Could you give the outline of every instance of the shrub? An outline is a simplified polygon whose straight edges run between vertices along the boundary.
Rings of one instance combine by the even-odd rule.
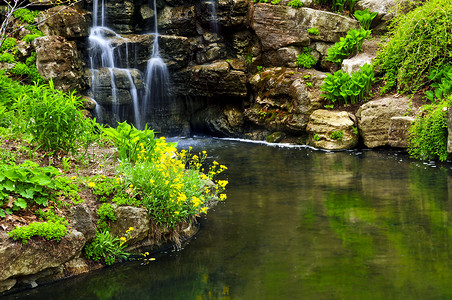
[[[362,51],[361,47],[365,38],[366,38],[370,35],[371,31],[361,28],[357,30],[355,29],[348,31],[345,38],[341,37],[339,42],[334,45],[328,49],[328,53],[327,60],[335,63],[339,65],[342,64],[342,61],[350,56]]]
[[[0,52],[9,51],[17,52],[15,51],[18,51],[14,49],[17,43],[17,41],[16,39],[11,37],[7,37],[4,41],[2,45],[0,47]]]
[[[48,85],[33,85],[30,91],[22,96],[16,106],[21,111],[21,115],[28,121],[26,130],[33,135],[33,140],[42,150],[50,152],[50,154],[71,152],[75,154],[79,146],[84,145],[86,150],[90,142],[89,139],[91,135],[94,125],[90,120],[85,119],[80,109],[82,103],[79,97],[75,96],[74,92],[66,93],[55,89],[51,80]]]
[[[14,228],[8,235],[15,240],[21,239],[23,244],[27,243],[33,236],[41,236],[48,240],[54,239],[59,242],[67,233],[68,231],[67,227],[59,222],[54,222],[50,221],[48,222],[33,222],[26,226],[18,227]]]
[[[409,132],[408,151],[411,157],[423,160],[438,159],[442,161],[446,160],[448,155],[447,150],[447,139],[448,135],[447,124],[447,110],[452,104],[452,99],[449,95],[449,98],[438,103],[423,106],[420,113],[416,118],[411,127]]]
[[[32,34],[26,35],[23,39],[23,41],[30,43],[35,39],[44,35],[45,34],[40,33],[42,34],[37,33],[39,34]]]
[[[43,79],[37,70],[35,65],[28,66],[27,64],[19,62],[17,62],[15,66],[10,70],[11,74],[13,74],[17,76],[27,76],[30,80],[31,82],[35,82],[39,83],[40,81],[44,81]]]
[[[101,230],[102,231],[107,231],[111,230],[107,222],[110,221],[116,221],[116,217],[114,212],[114,208],[112,204],[108,203],[104,203],[97,209],[97,214],[99,218],[97,224]]]
[[[311,52],[312,51],[310,48],[304,47],[303,49],[303,53],[298,55],[296,63],[298,67],[309,68],[307,69],[311,68],[316,65],[317,61],[312,55]]]
[[[432,102],[441,101],[445,97],[452,93],[452,65],[446,65],[444,66],[440,66],[439,68],[431,70],[429,75],[427,78],[433,82],[430,86],[433,90],[426,91],[426,98]]]
[[[395,88],[400,92],[405,93],[414,93],[424,86],[428,81],[428,75],[431,70],[446,64],[451,60],[452,54],[452,43],[450,42],[452,38],[449,28],[452,28],[452,2],[447,0],[431,0],[426,2],[423,6],[419,7],[405,15],[401,15],[394,19],[390,29],[387,42],[377,56],[377,64],[384,77],[385,85],[382,92]]]
[[[327,74],[323,84],[320,90],[327,93],[322,95],[327,99],[334,103],[337,101],[342,104],[346,104],[350,102],[352,104],[356,103],[356,102],[365,100],[370,90],[375,77],[373,69],[370,65],[366,64],[360,68],[360,71],[354,72],[351,76],[341,70],[339,70],[333,74]]]
[[[17,18],[24,22],[29,24],[33,24],[34,23],[36,18],[38,17],[39,11],[30,11],[29,9],[23,8],[19,8],[13,12],[13,16],[16,18]]]
[[[123,250],[126,246],[125,242],[121,241],[121,239],[112,235],[107,231],[97,232],[95,239],[92,242],[85,246],[85,254],[87,258],[96,261],[103,261],[108,265],[113,264],[117,259],[122,260],[126,259],[129,255]]]
[[[341,131],[334,131],[330,134],[330,138],[334,140],[337,140],[342,141],[343,137],[343,132]]]

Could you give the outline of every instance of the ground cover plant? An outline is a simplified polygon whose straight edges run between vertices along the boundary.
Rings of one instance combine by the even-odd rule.
[[[386,43],[377,56],[377,65],[381,74],[384,78],[384,84],[383,93],[393,89],[403,93],[415,93],[430,83],[429,75],[432,69],[436,69],[443,65],[448,65],[452,56],[452,43],[450,42],[452,38],[450,30],[452,26],[452,2],[445,0],[429,0],[423,5],[406,14],[402,14],[395,18],[390,28]]]

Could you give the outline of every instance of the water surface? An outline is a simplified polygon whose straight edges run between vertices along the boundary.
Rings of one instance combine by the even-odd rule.
[[[207,139],[182,139],[179,144],[183,149],[193,145],[194,150],[207,150],[211,158],[228,165],[228,199],[203,219],[200,233],[179,251],[156,254],[156,260],[146,265],[141,262],[128,262],[83,276],[6,297],[8,299],[452,299],[452,225],[452,180],[451,163],[442,166],[414,161],[399,152],[354,151],[346,152],[327,152],[301,147],[281,147],[235,141]]]

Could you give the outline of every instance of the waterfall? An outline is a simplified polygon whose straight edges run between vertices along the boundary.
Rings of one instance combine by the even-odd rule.
[[[210,22],[211,30],[214,34],[215,33],[219,34],[219,29],[217,17],[217,1],[219,0],[210,0],[210,7],[211,5],[210,13],[211,11]]]
[[[159,49],[159,35],[158,30],[157,9],[156,0],[153,1],[154,8],[154,38],[151,58],[148,60],[146,70],[145,81],[146,85],[144,97],[140,107],[142,112],[147,112],[149,108],[155,109],[164,107],[167,103],[168,99],[167,98],[170,81],[169,73],[166,65],[160,56]],[[150,111],[148,117],[152,118],[157,115],[158,111]],[[140,127],[143,128],[145,124],[140,124]]]
[[[104,115],[105,109],[101,109],[102,103],[108,103],[116,121],[128,120],[138,128],[142,129],[156,113],[158,109],[154,112],[156,105],[160,107],[166,103],[170,79],[167,67],[159,53],[159,37],[157,21],[157,9],[156,0],[154,0],[154,33],[154,38],[152,52],[145,71],[145,91],[139,92],[129,68],[129,58],[134,58],[129,53],[128,39],[121,36],[106,26],[106,0],[93,0],[93,26],[90,30],[89,41],[89,57],[91,73],[91,93],[97,104],[95,111],[96,116],[100,122],[105,122],[114,125],[112,120],[108,120]],[[118,50],[120,43],[125,46],[125,55]],[[133,113],[133,117],[128,116],[127,112]],[[127,88],[129,93],[123,93]]]

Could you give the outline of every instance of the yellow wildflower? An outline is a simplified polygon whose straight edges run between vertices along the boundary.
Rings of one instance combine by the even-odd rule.
[[[220,195],[220,200],[226,200],[227,199],[227,195],[225,194],[220,194],[219,197]]]
[[[97,185],[93,182],[89,182],[88,185],[90,188],[93,188]]]

